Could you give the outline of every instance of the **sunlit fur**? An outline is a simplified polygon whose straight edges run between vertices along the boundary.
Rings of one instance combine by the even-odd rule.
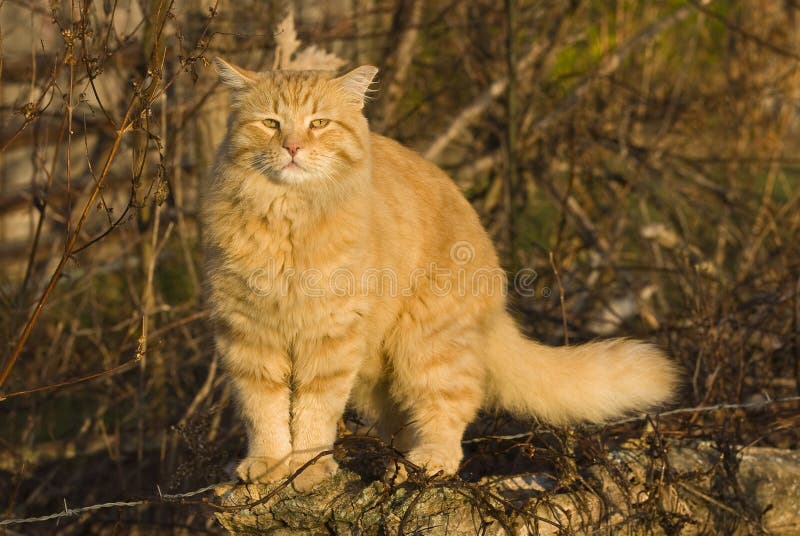
[[[363,66],[341,77],[319,72],[248,72],[219,61],[220,80],[232,90],[233,106],[227,136],[219,152],[213,180],[205,193],[203,213],[208,293],[218,347],[237,392],[241,411],[248,428],[249,452],[237,471],[242,478],[266,481],[280,479],[334,443],[338,422],[348,402],[414,462],[432,472],[455,473],[459,468],[463,430],[482,407],[506,409],[523,416],[535,415],[552,422],[601,421],[632,410],[645,409],[669,399],[677,381],[676,369],[654,346],[630,340],[614,340],[573,347],[551,348],[522,337],[507,312],[504,293],[474,277],[483,269],[500,273],[496,253],[474,210],[443,171],[399,143],[370,132],[362,111],[364,95],[377,69]],[[293,483],[304,490],[337,470],[332,457],[326,455]],[[311,274],[319,283],[350,273],[349,287],[310,292],[294,275]],[[452,281],[478,281],[466,292],[442,291],[441,273],[449,273]],[[384,289],[366,275],[375,268],[395,275],[395,287]],[[456,244],[468,248],[466,258],[451,254]],[[313,119],[330,119],[324,128],[310,129]],[[278,130],[263,125],[264,118],[280,122]],[[286,167],[292,160],[288,147],[295,147],[295,166]]]

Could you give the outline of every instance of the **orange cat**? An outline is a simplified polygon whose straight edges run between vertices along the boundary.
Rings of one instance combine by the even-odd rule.
[[[241,478],[264,481],[280,479],[334,443],[338,421],[348,403],[373,422],[381,435],[430,472],[456,473],[462,456],[461,435],[480,408],[500,408],[553,422],[599,421],[664,402],[670,397],[677,382],[676,368],[654,346],[630,340],[614,340],[558,349],[522,337],[506,309],[505,278],[492,245],[472,207],[442,170],[394,141],[370,132],[362,112],[364,97],[378,69],[365,65],[337,78],[323,72],[303,71],[250,72],[217,60],[221,82],[233,91],[233,109],[226,138],[219,152],[214,177],[203,202],[204,238],[207,250],[207,281],[218,346],[236,389],[248,430],[249,453],[237,469]],[[293,485],[305,490],[337,470],[336,462],[328,455],[303,472]]]

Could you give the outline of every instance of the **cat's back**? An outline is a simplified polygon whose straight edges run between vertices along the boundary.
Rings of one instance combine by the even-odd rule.
[[[465,242],[472,248],[476,266],[493,268],[497,266],[497,258],[490,240],[483,228],[477,214],[453,180],[441,169],[414,151],[387,137],[371,133],[372,172],[373,182],[377,195],[379,219],[385,220],[380,226],[391,227],[395,234],[405,235],[405,240],[394,240],[400,246],[398,254],[407,256],[409,252],[421,248],[422,260],[434,260],[449,253],[454,244]]]
[[[418,202],[430,209],[447,203],[449,211],[455,211],[459,216],[463,216],[465,212],[470,214],[469,220],[474,215],[474,211],[450,177],[438,167],[411,149],[392,139],[375,133],[371,133],[371,147],[374,183],[378,192],[391,198],[398,196],[407,204],[412,201]]]

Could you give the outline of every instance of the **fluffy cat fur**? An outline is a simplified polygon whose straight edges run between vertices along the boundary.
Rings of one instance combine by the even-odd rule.
[[[428,472],[456,473],[462,456],[462,433],[481,408],[497,408],[558,423],[598,421],[662,403],[671,396],[677,381],[676,368],[652,345],[623,338],[555,349],[522,337],[506,309],[505,284],[494,248],[473,209],[444,171],[394,141],[371,132],[362,111],[365,95],[378,69],[365,65],[339,77],[316,71],[251,72],[217,60],[220,81],[232,91],[232,114],[203,203],[207,283],[218,348],[236,389],[248,433],[249,452],[237,472],[245,480],[273,481],[287,476],[305,462],[334,444],[338,421],[348,403],[377,426],[378,432]],[[336,471],[336,462],[328,455],[304,471],[293,484],[305,490]],[[486,274],[501,278],[502,285],[493,284]]]

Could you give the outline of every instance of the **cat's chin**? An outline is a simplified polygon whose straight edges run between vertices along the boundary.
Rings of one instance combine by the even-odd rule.
[[[307,182],[310,178],[307,171],[295,165],[296,166],[289,166],[282,168],[278,174],[281,181],[285,183],[300,183]]]
[[[297,166],[293,166],[291,167],[287,167],[277,170],[263,171],[265,170],[258,170],[259,174],[263,175],[272,182],[279,184],[298,184],[311,182],[316,179],[315,174]]]
[[[326,176],[322,174],[309,169],[297,166],[288,166],[278,171],[276,179],[277,181],[284,184],[306,184],[310,185],[316,182],[321,182],[329,180]]]

